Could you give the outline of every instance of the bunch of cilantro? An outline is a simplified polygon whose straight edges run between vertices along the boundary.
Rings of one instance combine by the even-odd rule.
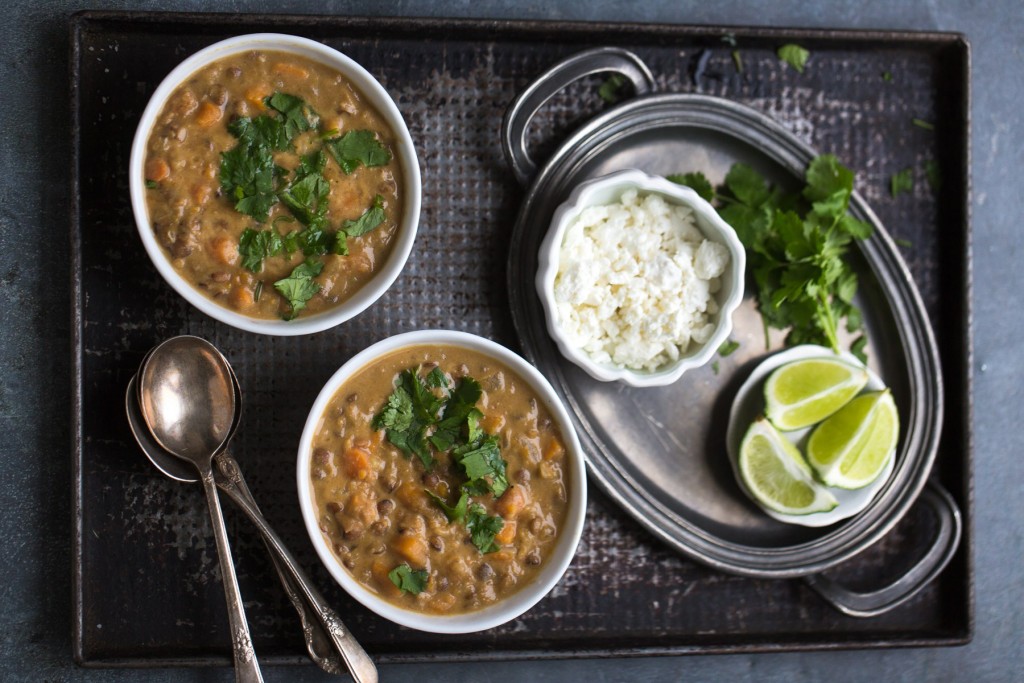
[[[471,377],[464,377],[453,387],[440,367],[436,367],[422,379],[418,368],[408,369],[399,374],[395,387],[387,402],[371,423],[373,430],[384,429],[387,439],[409,457],[415,455],[429,472],[436,463],[435,453],[447,453],[465,478],[454,506],[431,490],[425,489],[451,522],[464,522],[472,541],[483,554],[500,550],[495,538],[505,525],[501,517],[488,515],[484,506],[470,499],[489,494],[498,499],[508,488],[507,464],[501,457],[498,438],[485,433],[479,425],[483,414],[475,407],[482,394],[480,384]]]
[[[261,223],[266,221],[272,208],[280,202],[291,215],[280,215],[268,229],[246,229],[239,238],[239,252],[244,267],[255,273],[261,272],[264,258],[301,251],[307,258],[286,277],[274,283],[275,289],[290,303],[290,318],[295,317],[321,288],[314,279],[324,268],[318,257],[329,254],[348,255],[347,238],[364,235],[385,221],[382,196],[376,196],[371,206],[356,220],[345,220],[338,230],[330,229],[327,213],[330,185],[323,174],[328,152],[345,174],[351,174],[361,165],[371,167],[389,164],[391,155],[370,130],[355,130],[338,137],[335,130],[320,135],[321,147],[302,157],[290,180],[289,171],[274,163],[274,153],[294,149],[294,139],[301,134],[320,129],[320,117],[300,98],[286,93],[276,92],[263,100],[269,112],[255,118],[239,117],[228,124],[228,131],[239,141],[234,148],[221,154],[220,177],[222,193],[234,203],[235,209]],[[281,234],[276,225],[283,220],[301,223],[302,229]],[[253,294],[257,301],[262,290],[261,280]]]
[[[787,331],[786,345],[819,344],[839,352],[838,325],[844,319],[847,332],[855,333],[863,329],[860,310],[852,303],[857,290],[857,277],[844,259],[851,241],[870,237],[872,226],[847,214],[853,187],[854,174],[839,163],[834,155],[821,155],[812,160],[805,173],[806,185],[801,193],[787,194],[768,185],[763,177],[749,166],[739,163],[733,165],[718,192],[701,173],[668,176],[670,180],[693,187],[705,200],[716,201],[720,216],[733,227],[746,250],[748,271],[756,284],[758,305],[766,327],[770,327]],[[865,362],[866,337],[862,332],[851,344],[850,352]]]

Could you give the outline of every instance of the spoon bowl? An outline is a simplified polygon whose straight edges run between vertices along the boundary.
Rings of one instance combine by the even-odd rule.
[[[209,468],[212,457],[228,441],[236,415],[236,395],[231,371],[224,358],[212,344],[198,337],[181,336],[170,339],[157,346],[144,360],[139,375],[139,401],[143,416],[154,438],[166,450],[199,466]]]

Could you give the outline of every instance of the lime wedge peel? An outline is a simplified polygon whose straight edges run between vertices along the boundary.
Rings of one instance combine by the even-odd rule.
[[[837,499],[823,486],[814,480],[811,470],[795,446],[779,433],[770,422],[759,417],[747,430],[740,447],[738,462],[740,475],[743,483],[753,499],[766,508],[785,515],[805,515],[833,510],[838,504]]]
[[[899,435],[899,423],[898,412],[890,390],[869,392],[857,397],[815,428],[807,443],[807,460],[820,480],[830,486],[846,489],[863,488],[877,479],[895,453]]]
[[[778,429],[789,431],[805,428],[820,422],[837,411],[857,395],[867,384],[869,377],[866,369],[835,358],[810,358],[791,362],[776,369],[768,378],[764,391],[766,416]]]

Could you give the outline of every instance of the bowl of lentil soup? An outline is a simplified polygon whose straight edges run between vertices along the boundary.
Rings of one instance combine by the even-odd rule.
[[[130,191],[134,216],[142,242],[161,276],[184,298],[207,315],[240,329],[272,335],[298,335],[321,331],[352,318],[379,298],[398,277],[411,251],[418,225],[421,189],[416,152],[404,120],[389,94],[364,68],[341,53],[313,40],[281,34],[250,34],[221,41],[194,54],[174,69],[155,90],[136,129],[130,160]]]
[[[570,417],[546,379],[524,359],[492,341],[463,332],[436,330],[400,334],[379,342],[350,359],[328,381],[312,407],[301,438],[297,464],[297,484],[304,523],[320,559],[338,583],[359,602],[382,617],[408,627],[436,633],[467,633],[495,627],[521,615],[547,594],[564,574],[575,552],[582,530],[586,505],[585,463]]]

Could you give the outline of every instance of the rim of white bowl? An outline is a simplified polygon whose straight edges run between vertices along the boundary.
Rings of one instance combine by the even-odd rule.
[[[296,479],[300,507],[306,530],[321,561],[335,580],[352,597],[376,614],[400,625],[426,632],[452,634],[476,632],[499,626],[525,613],[550,592],[563,576],[575,555],[584,524],[587,501],[586,472],[582,449],[569,414],[550,384],[538,370],[517,354],[491,340],[468,333],[451,330],[422,330],[399,334],[380,341],[353,356],[332,375],[316,398],[308,416],[300,439],[296,469]],[[343,567],[323,537],[315,512],[309,476],[313,440],[329,401],[346,380],[373,361],[402,348],[432,344],[456,346],[487,354],[508,366],[532,387],[555,420],[565,440],[566,451],[572,470],[568,490],[569,507],[557,544],[537,578],[511,595],[490,606],[467,613],[451,615],[432,615],[403,609],[377,596],[357,582]]]
[[[129,163],[129,186],[132,209],[137,229],[148,255],[162,277],[180,295],[203,313],[230,326],[247,331],[278,336],[293,336],[320,332],[342,323],[361,313],[387,291],[404,268],[414,244],[419,222],[422,189],[417,153],[407,126],[394,101],[381,84],[362,66],[342,53],[321,43],[294,35],[271,33],[257,33],[233,37],[213,44],[191,55],[172,70],[154,91],[141,117],[133,139]],[[196,71],[219,59],[251,50],[277,51],[300,55],[336,69],[348,78],[380,113],[394,132],[400,151],[399,161],[405,187],[404,208],[391,252],[383,268],[351,297],[337,306],[318,314],[289,321],[252,318],[220,306],[202,294],[176,272],[157,240],[150,223],[145,199],[144,168],[146,144],[157,117],[174,90]]]
[[[706,364],[732,331],[732,316],[741,303],[744,295],[745,251],[733,228],[726,223],[712,206],[692,189],[636,169],[626,169],[586,181],[576,187],[565,202],[555,210],[550,226],[539,248],[538,269],[535,284],[544,310],[547,329],[562,354],[594,378],[601,381],[619,381],[635,387],[662,386],[676,382],[686,371]],[[730,287],[727,297],[719,303],[719,321],[710,339],[695,352],[652,372],[648,372],[599,363],[568,341],[559,323],[554,298],[554,283],[557,274],[561,244],[570,223],[585,209],[595,205],[591,200],[594,194],[614,188],[620,193],[632,189],[647,193],[655,193],[667,198],[673,203],[687,206],[717,234],[708,235],[703,225],[697,227],[707,237],[724,245],[730,252],[729,279],[722,285]]]

